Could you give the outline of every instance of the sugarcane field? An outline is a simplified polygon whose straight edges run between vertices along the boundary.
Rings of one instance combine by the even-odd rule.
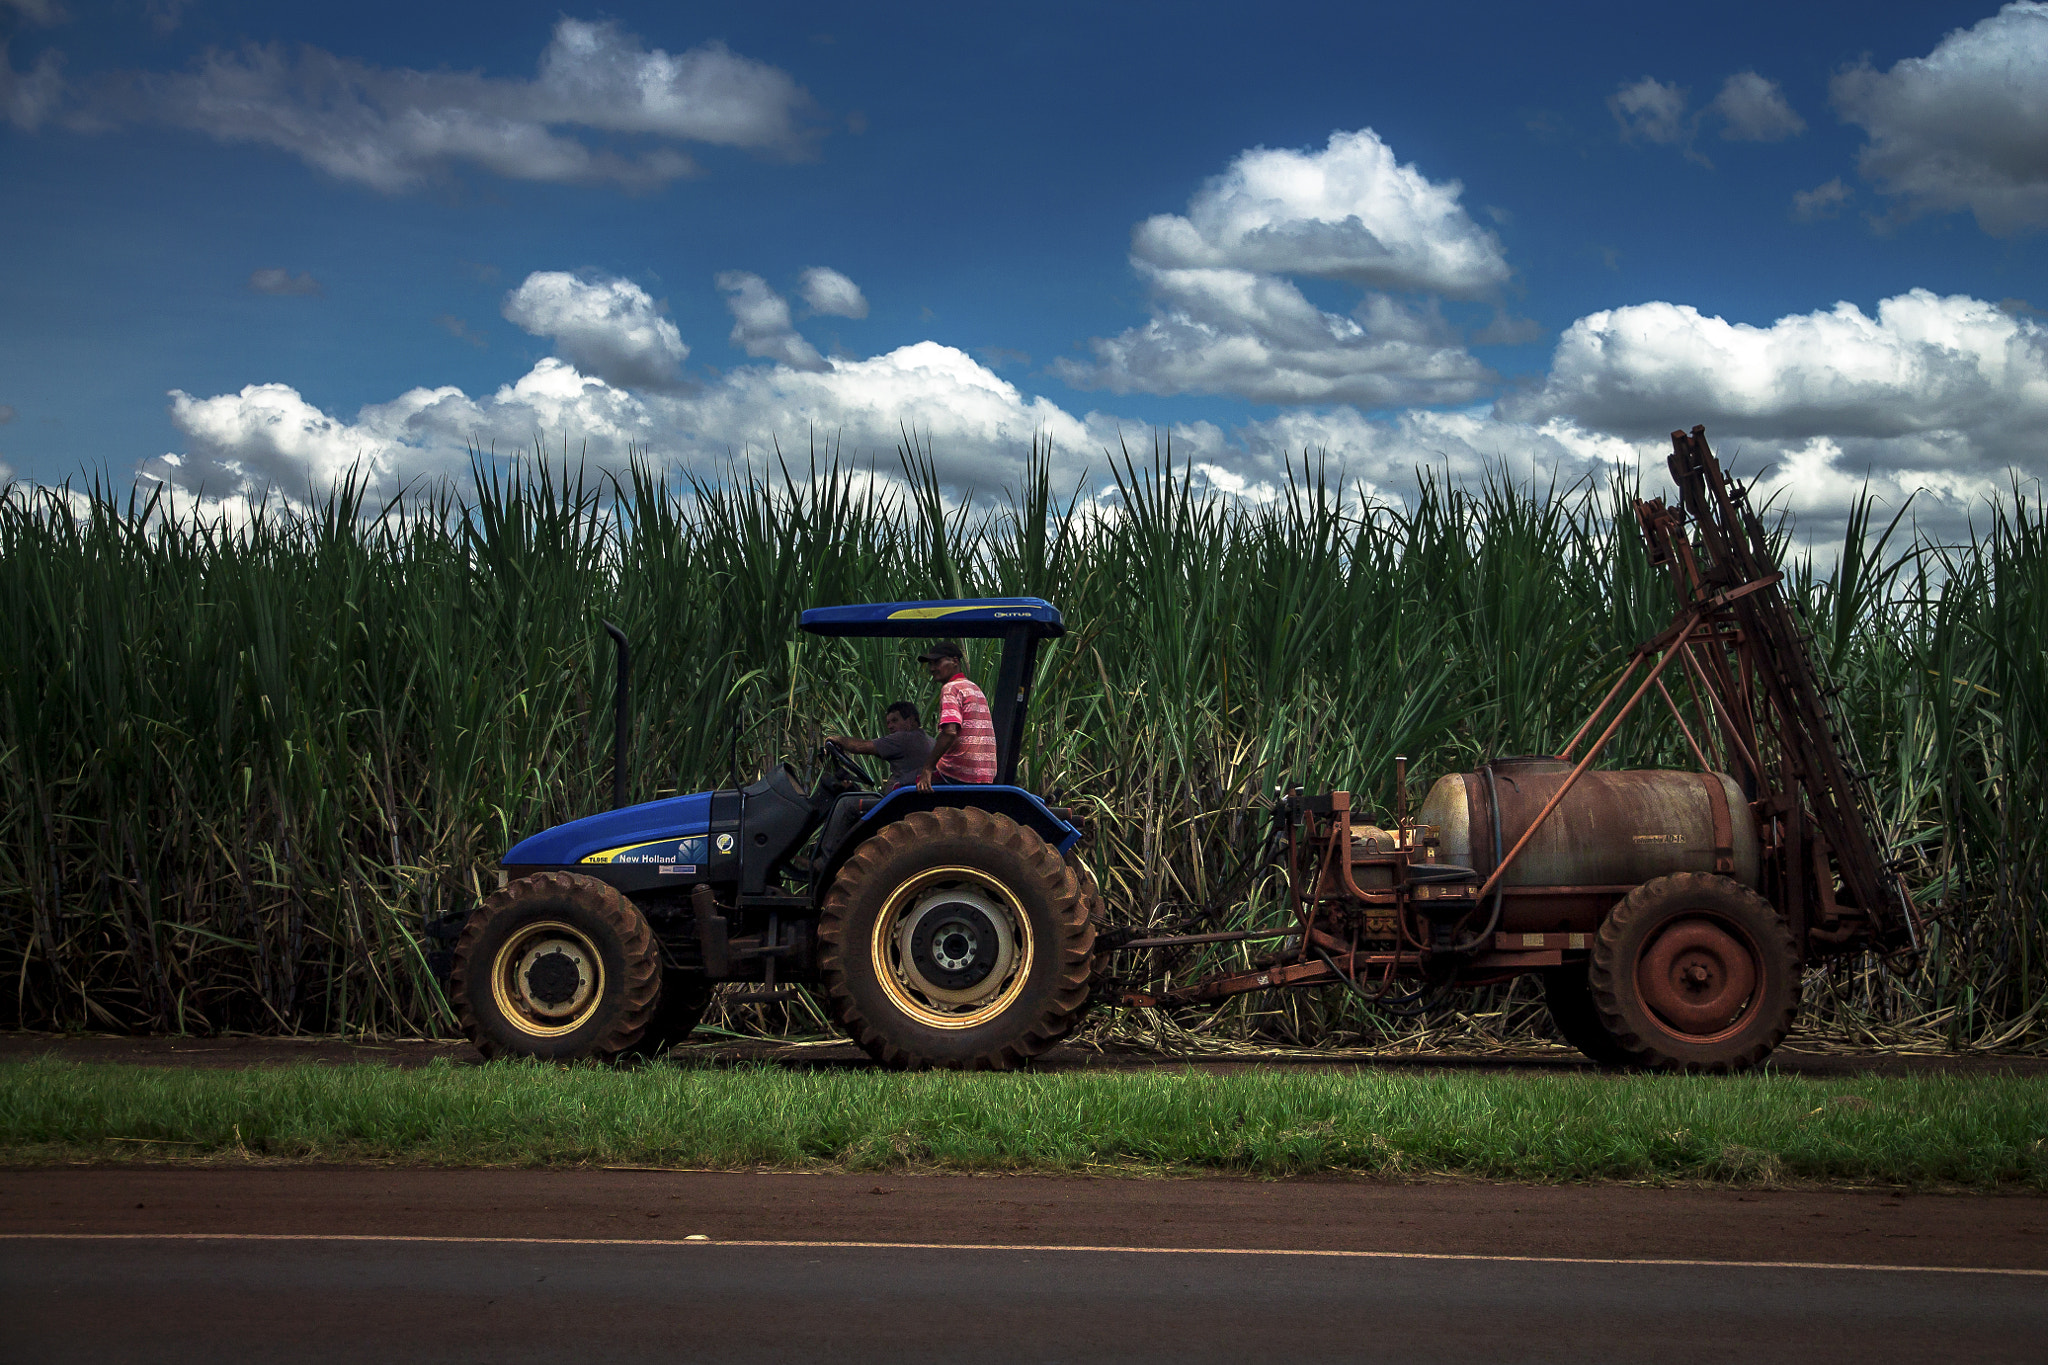
[[[0,1],[0,621],[0,1287],[13,1355],[36,1360],[1719,1361],[2041,1360],[2048,1349],[2048,260],[2048,0],[1800,8],[1133,6],[1006,13],[931,6],[350,7]]]
[[[940,628],[965,635],[981,601],[1013,601],[1074,624],[1037,647],[1012,784],[1076,851],[1055,853],[1089,883],[1090,991],[1066,1045],[1220,1056],[1367,1049],[1482,1053],[1573,1041],[1587,1010],[1550,988],[1630,888],[1664,871],[1767,886],[1777,917],[1806,928],[1799,970],[1773,1001],[1814,1045],[1932,1054],[2038,1050],[2048,1034],[2038,870],[2048,849],[2023,812],[2040,798],[2034,660],[2002,646],[2039,635],[2045,532],[2023,503],[1970,547],[1927,547],[1859,517],[1830,573],[1780,571],[1762,541],[1735,588],[1779,608],[1776,669],[1797,664],[1838,791],[1770,827],[1743,809],[1806,758],[1753,714],[1782,705],[1722,643],[1740,631],[1715,564],[1685,540],[1683,511],[1584,489],[1545,499],[1513,485],[1430,490],[1414,515],[1348,512],[1327,477],[1299,471],[1284,503],[1259,513],[1204,503],[1164,454],[1117,467],[1120,517],[1082,524],[1040,464],[1012,502],[951,512],[934,488],[892,501],[845,472],[678,489],[641,470],[615,500],[543,463],[478,487],[479,501],[367,521],[346,489],[315,513],[282,512],[228,538],[119,502],[18,501],[4,508],[7,562],[25,636],[12,715],[38,717],[14,742],[7,808],[14,1026],[116,1033],[442,1038],[463,1030],[439,954],[522,863],[505,854],[519,835],[621,806],[705,843],[675,793],[724,784],[734,812],[694,818],[746,827],[732,772],[830,791],[825,814],[803,810],[754,895],[801,896],[810,838],[848,795],[873,805],[873,779],[821,740],[913,688],[899,635],[844,641],[790,629],[812,603],[898,603],[945,590]],[[819,956],[814,932],[772,943],[730,897],[726,972],[707,970],[691,891],[721,882],[577,854],[581,877],[610,876],[655,931],[663,981],[701,982],[705,1037],[815,1039],[838,1031],[830,989],[777,989]],[[1547,825],[1535,819],[1573,773],[1669,787],[1604,789]],[[1587,869],[1491,877],[1533,829],[1539,856]],[[1664,1029],[1669,1065],[1736,1018]],[[1724,1071],[1763,1060],[1776,1018],[1754,1040],[1695,1064]],[[1241,989],[1241,976],[1276,970],[1340,990]],[[623,674],[599,619],[642,643]],[[1760,943],[1740,970],[1783,973]],[[716,659],[660,641],[726,641]],[[971,642],[994,673],[1002,638]]]

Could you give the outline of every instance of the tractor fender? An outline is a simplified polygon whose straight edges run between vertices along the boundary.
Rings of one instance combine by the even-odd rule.
[[[946,784],[924,792],[913,787],[897,788],[867,810],[832,853],[828,863],[820,869],[817,886],[826,888],[845,860],[876,832],[916,812],[951,807],[968,807],[1002,814],[1033,831],[1063,856],[1082,840],[1083,832],[1030,791],[1012,785]]]

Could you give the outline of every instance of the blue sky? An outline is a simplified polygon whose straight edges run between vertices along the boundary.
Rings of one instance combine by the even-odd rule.
[[[0,465],[35,483],[101,470],[223,498],[314,488],[357,463],[383,487],[462,470],[470,443],[509,452],[544,430],[609,464],[637,445],[664,464],[701,470],[816,431],[888,470],[901,427],[924,430],[958,489],[999,487],[1042,434],[1077,478],[1112,443],[1164,431],[1224,489],[1260,497],[1290,452],[1319,448],[1380,495],[1398,498],[1416,464],[1570,478],[1657,453],[1659,431],[1701,420],[1813,526],[1825,529],[1863,484],[1949,522],[2042,464],[2048,377],[2048,5],[1418,5],[822,6],[281,5],[0,0]]]

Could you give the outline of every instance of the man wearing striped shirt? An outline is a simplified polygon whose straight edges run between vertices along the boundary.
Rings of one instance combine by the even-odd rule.
[[[957,642],[941,641],[918,656],[931,678],[940,685],[938,731],[917,784],[919,790],[929,790],[934,783],[993,783],[997,770],[996,742],[990,709],[983,691],[965,675],[963,650]]]

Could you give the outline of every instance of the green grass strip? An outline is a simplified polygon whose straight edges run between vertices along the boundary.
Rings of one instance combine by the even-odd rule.
[[[1272,1176],[1338,1171],[1396,1177],[1434,1173],[1533,1181],[1855,1182],[2048,1190],[2048,1080],[2000,1075],[1851,1078],[1451,1074],[1276,1070],[1215,1075],[1188,1070],[1114,1074],[922,1075],[660,1065],[631,1070],[504,1063],[402,1070],[373,1065],[184,1070],[38,1060],[0,1065],[0,1161],[13,1164],[178,1157],[390,1162],[449,1166],[610,1164],[714,1168],[924,1168],[963,1171],[1218,1171]]]

